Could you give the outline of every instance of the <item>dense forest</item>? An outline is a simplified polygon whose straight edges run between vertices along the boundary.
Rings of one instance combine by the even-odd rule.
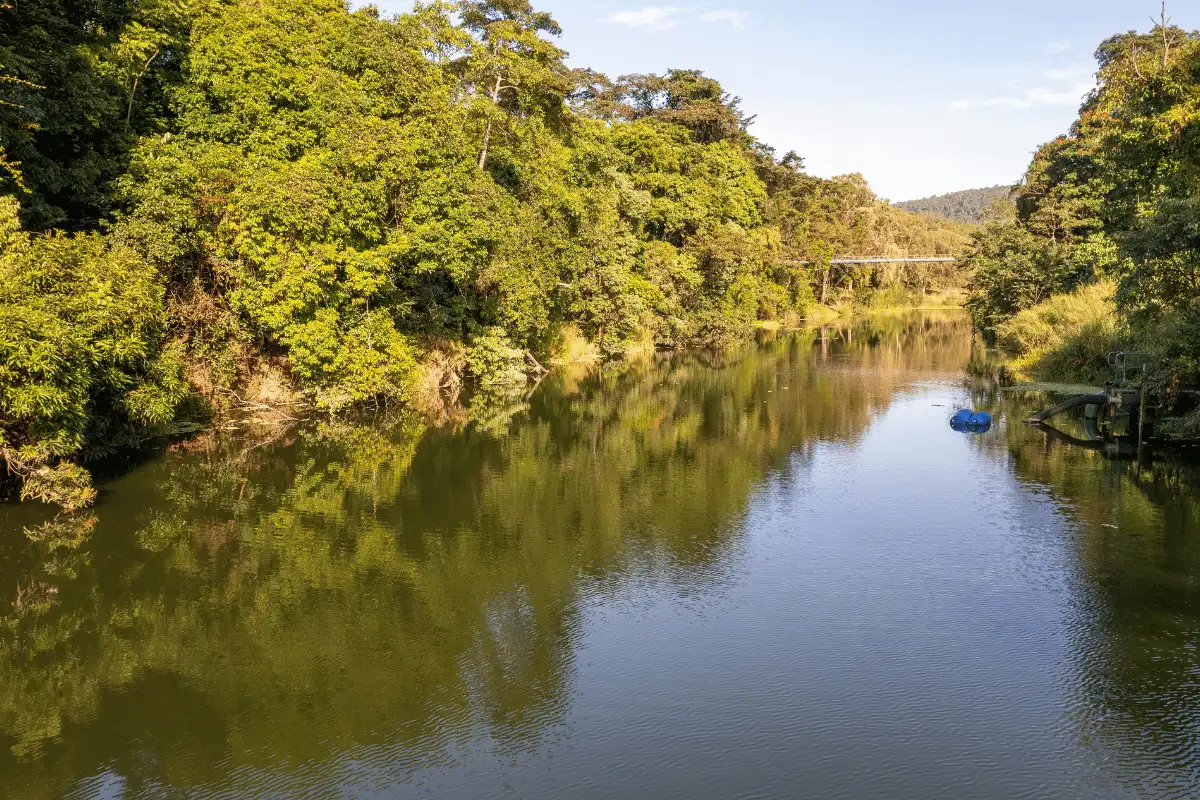
[[[579,354],[611,358],[638,347],[720,346],[762,320],[796,319],[816,304],[919,297],[953,283],[956,275],[934,265],[878,270],[829,264],[837,254],[953,254],[970,240],[964,226],[907,213],[880,201],[858,174],[827,180],[808,175],[795,152],[780,156],[747,132],[752,119],[718,82],[693,69],[615,78],[566,66],[555,19],[523,0],[431,1],[393,18],[336,0],[24,0],[0,5],[0,445],[7,490],[77,508],[93,500],[86,459],[138,444],[233,407],[288,403],[334,414],[360,405],[410,405],[468,376],[484,388],[521,383],[547,361]]]
[[[932,197],[894,203],[897,207],[915,213],[924,213],[933,214],[963,223],[979,224],[986,221],[993,215],[998,203],[1003,204],[1011,198],[1014,186],[996,186],[987,188],[958,191]]]
[[[1150,354],[1146,387],[1181,414],[1165,429],[1172,435],[1190,438],[1200,435],[1200,414],[1185,415],[1184,389],[1200,385],[1200,36],[1173,26],[1165,15],[1149,33],[1130,32],[1111,37],[1097,48],[1097,82],[1070,131],[1039,148],[1017,192],[1014,219],[992,222],[977,234],[966,260],[972,272],[969,306],[977,323],[1022,355],[1021,367],[1037,378],[1099,381],[1111,374],[1106,360],[1109,350],[1139,350]]]

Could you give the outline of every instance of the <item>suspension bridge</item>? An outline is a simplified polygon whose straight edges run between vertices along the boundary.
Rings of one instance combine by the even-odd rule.
[[[892,264],[919,263],[951,263],[958,262],[958,258],[950,256],[930,256],[926,257],[850,257],[831,259],[828,263],[832,265]],[[782,260],[783,264],[804,266],[823,263],[806,260]]]

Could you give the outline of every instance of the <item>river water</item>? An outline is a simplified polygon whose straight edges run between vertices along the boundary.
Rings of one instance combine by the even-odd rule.
[[[726,355],[662,355],[644,362],[558,372],[527,396],[480,400],[434,427],[409,419],[254,429],[202,437],[113,472],[92,515],[56,523],[31,506],[0,508],[0,790],[5,798],[279,797],[618,798],[1194,798],[1200,791],[1200,493],[1188,466],[1113,460],[1019,424],[1042,399],[993,392],[971,377],[984,359],[961,315],[896,316],[795,334],[771,334]],[[953,432],[947,420],[964,404],[994,411],[998,424],[981,437]]]

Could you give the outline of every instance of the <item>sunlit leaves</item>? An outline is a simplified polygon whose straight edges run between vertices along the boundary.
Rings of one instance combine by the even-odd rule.
[[[161,350],[166,324],[161,283],[155,270],[130,249],[98,236],[36,236],[12,232],[16,204],[3,207],[9,232],[0,246],[0,452],[12,473],[24,480],[24,493],[71,507],[86,505],[94,495],[82,470],[56,460],[73,456],[93,438],[97,428],[108,429],[108,439],[135,440],[149,429],[173,420],[177,408],[190,392],[175,353]]]

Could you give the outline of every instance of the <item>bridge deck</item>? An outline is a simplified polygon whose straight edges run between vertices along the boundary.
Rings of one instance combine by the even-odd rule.
[[[882,257],[838,258],[832,259],[829,263],[835,265],[868,264],[924,263],[950,263],[958,261],[957,257],[935,256],[928,257],[906,257],[900,258]],[[810,265],[822,262],[815,262],[807,260],[784,260],[780,263],[795,265]]]

